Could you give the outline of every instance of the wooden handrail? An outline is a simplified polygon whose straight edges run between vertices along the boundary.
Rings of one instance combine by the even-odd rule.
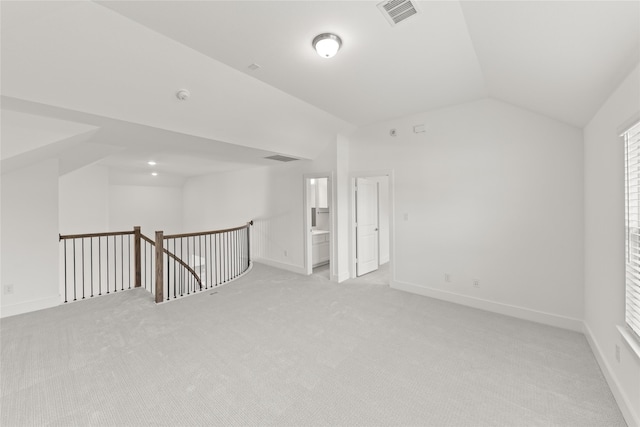
[[[155,245],[155,241],[154,241],[143,234],[140,234],[141,238],[152,245]]]
[[[59,240],[69,239],[84,238],[103,237],[110,236],[132,235],[136,233],[133,231],[121,231],[119,232],[111,232],[97,233],[83,234],[67,235],[63,235],[59,234]]]
[[[228,232],[235,231],[247,228],[252,225],[253,225],[253,221],[248,221],[246,225],[233,228],[219,230],[200,232],[187,233],[170,235],[164,235],[163,237],[164,239],[181,238],[201,236],[205,235],[218,234]]]
[[[163,247],[163,252],[175,260],[181,265],[189,271],[195,278],[199,285],[200,289],[202,289],[202,283],[200,278],[196,272],[187,264],[181,259]],[[141,238],[149,243],[153,246],[155,246],[155,241],[140,233]]]

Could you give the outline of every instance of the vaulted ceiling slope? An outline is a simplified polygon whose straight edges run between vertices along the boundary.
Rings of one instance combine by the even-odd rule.
[[[267,84],[234,70],[226,65],[93,2],[81,0],[64,2],[2,1],[2,93],[5,97],[103,117],[227,143],[289,154],[300,158],[314,158],[340,131],[351,128],[348,123],[312,105]],[[188,101],[178,101],[176,91],[187,88],[192,93]]]
[[[605,99],[640,60],[640,1],[419,1],[417,15],[392,28],[376,7],[377,1],[104,1],[100,4],[200,52],[354,124],[361,125],[490,96],[580,127],[585,125]],[[336,32],[344,42],[341,52],[329,61],[319,58],[311,49],[311,39],[321,32]],[[254,62],[260,69],[251,72],[247,67]]]
[[[376,7],[377,1],[51,1],[1,1],[1,69],[2,109],[16,108],[24,116],[3,116],[3,128],[8,120],[24,120],[37,114],[102,129],[76,133],[58,148],[94,141],[105,150],[84,147],[92,160],[101,155],[106,166],[135,169],[154,150],[154,140],[164,140],[167,164],[183,162],[182,177],[225,168],[215,161],[228,152],[227,161],[254,164],[258,155],[277,153],[303,158],[315,158],[337,134],[362,125],[488,97],[499,99],[582,128],[608,96],[640,60],[640,1],[416,1],[418,14],[392,27]],[[343,38],[343,49],[329,61],[318,56],[310,46],[314,35],[333,31]],[[194,151],[189,158],[180,157],[189,137],[211,145],[208,164],[195,167],[194,158],[203,154]],[[179,101],[174,94],[183,87],[192,93],[188,101]],[[34,126],[53,125],[42,120],[33,120]],[[233,146],[253,150],[234,152]],[[82,164],[76,158],[68,164]]]

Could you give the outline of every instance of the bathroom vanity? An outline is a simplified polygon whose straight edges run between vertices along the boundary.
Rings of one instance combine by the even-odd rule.
[[[319,230],[315,229],[311,231],[312,237],[312,263],[314,267],[328,263],[330,259],[330,232],[325,230]]]

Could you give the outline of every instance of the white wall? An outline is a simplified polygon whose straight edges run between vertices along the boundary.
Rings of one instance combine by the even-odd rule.
[[[213,230],[233,227],[242,225],[248,221],[254,220],[252,232],[252,255],[255,259],[276,263],[281,267],[293,269],[302,268],[304,261],[302,248],[302,174],[298,180],[297,165],[289,164],[214,174],[190,179],[184,186],[184,225],[187,230]]]
[[[1,176],[1,261],[2,317],[13,315],[54,306],[60,303],[58,285],[58,160],[49,160]],[[13,285],[13,294],[8,295],[4,293],[6,285]]]
[[[395,239],[393,287],[555,325],[581,330],[583,310],[583,239],[582,132],[578,129],[498,101],[488,99],[365,127],[350,136],[350,172],[394,169]],[[426,124],[426,133],[413,133],[413,125]],[[453,283],[444,283],[445,272],[451,275]],[[390,137],[390,128],[396,128],[398,136]],[[480,287],[473,287],[474,280],[479,280]]]
[[[333,275],[336,276],[338,281],[344,281],[350,277],[350,249],[349,242],[350,238],[349,227],[350,215],[349,208],[351,191],[349,187],[349,140],[347,136],[343,135],[338,135],[336,141],[336,170],[335,201],[334,218],[335,222],[332,228],[335,238],[333,239],[334,259],[338,262],[332,262],[331,266]]]
[[[59,177],[59,229],[61,234],[95,233],[109,231],[109,183],[108,168],[97,165],[91,165]]]
[[[186,232],[222,229],[239,226],[262,215],[269,196],[268,181],[269,174],[268,169],[263,167],[237,171],[225,172],[197,177],[189,179],[183,189],[183,200],[184,206],[183,221]]]
[[[59,221],[61,234],[69,234],[132,230],[134,226],[140,225],[144,234],[152,238],[156,230],[162,230],[167,234],[182,232],[183,209],[182,204],[182,188],[177,186],[152,186],[112,185],[110,181],[108,168],[98,165],[91,165],[61,176],[59,180]]]
[[[156,231],[162,230],[165,234],[174,234],[183,232],[182,222],[183,208],[183,200],[182,189],[177,187],[139,186],[109,185],[109,225],[110,231],[125,231],[132,230],[134,226],[141,226],[142,233],[153,239]]]
[[[625,301],[624,183],[624,158],[623,143],[620,137],[620,126],[634,116],[640,119],[640,71],[637,67],[604,104],[585,128],[584,134],[585,144],[584,163],[585,205],[585,321],[588,337],[621,407],[626,409],[625,416],[630,424],[640,425],[640,361],[624,342],[616,329],[616,325],[624,325]],[[615,358],[615,345],[620,348],[620,363]]]
[[[336,153],[338,141],[328,145],[321,155],[312,161],[306,160],[278,164],[268,167],[221,173],[189,179],[184,187],[184,227],[188,230],[218,229],[241,225],[250,220],[255,220],[252,232],[252,253],[255,260],[304,274],[304,205],[303,200],[304,174],[309,173],[331,172],[336,169]],[[337,279],[339,268],[348,268],[346,263],[332,263],[332,274]],[[348,278],[348,272],[341,275]]]

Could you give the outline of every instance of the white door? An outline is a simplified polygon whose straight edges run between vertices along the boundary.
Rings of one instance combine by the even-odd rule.
[[[379,263],[378,238],[378,195],[377,182],[363,178],[356,178],[356,254],[357,262],[356,271],[357,277],[378,269]]]

